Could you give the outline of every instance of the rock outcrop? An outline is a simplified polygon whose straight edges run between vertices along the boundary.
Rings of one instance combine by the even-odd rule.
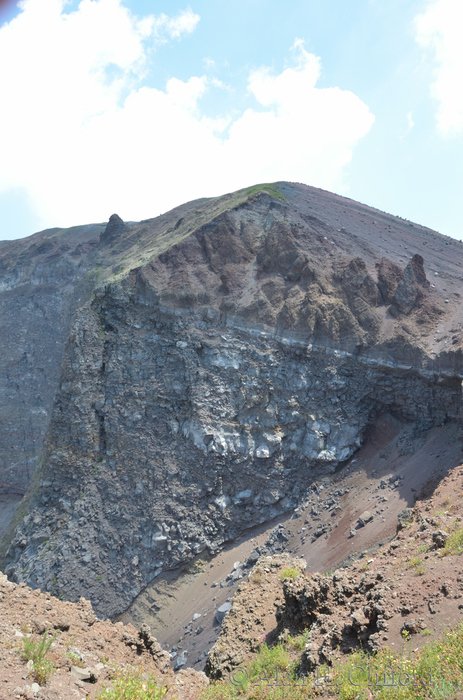
[[[108,223],[105,228],[105,230],[101,233],[100,240],[103,245],[108,244],[113,244],[126,230],[126,226],[121,218],[116,214],[110,216]]]
[[[251,661],[265,642],[271,647],[278,643],[297,654],[298,675],[307,676],[321,666],[338,666],[344,656],[357,649],[373,653],[385,647],[402,654],[414,652],[439,636],[461,616],[463,579],[459,565],[461,554],[457,532],[461,537],[461,520],[462,508],[459,489],[463,482],[463,466],[457,466],[442,479],[435,491],[399,513],[396,535],[371,550],[349,558],[342,566],[331,572],[308,574],[303,560],[282,556],[262,556],[245,581],[240,584],[232,600],[218,637],[208,655],[205,670],[211,679],[245,679]],[[435,636],[430,640],[419,632],[425,631]]]
[[[450,266],[445,291],[426,282],[424,259],[416,254],[404,270],[393,250],[385,262],[379,232],[376,240],[371,234],[379,219],[392,248],[395,238],[419,249],[438,235],[418,227],[404,239],[403,222],[327,193],[282,182],[278,197],[265,191],[191,203],[154,221],[128,226],[112,217],[100,243],[101,259],[111,259],[91,300],[76,311],[66,344],[57,395],[43,451],[37,493],[29,493],[30,507],[11,542],[6,571],[11,578],[75,599],[85,594],[100,615],[112,616],[124,609],[152,578],[205,550],[213,551],[251,526],[296,508],[316,476],[336,468],[357,450],[370,423],[383,413],[391,413],[424,429],[461,419],[461,379],[463,372],[459,335],[453,346],[428,346],[441,326],[456,327],[460,281]],[[456,265],[461,248],[448,254]]]
[[[424,261],[421,255],[415,254],[404,270],[402,277],[398,283],[392,301],[396,308],[405,314],[409,314],[418,301],[424,297],[430,285],[426,277],[424,266]]]
[[[74,313],[78,307],[88,301],[97,276],[93,269],[95,262],[92,257],[103,225],[75,227],[67,230],[52,229],[18,241],[5,241],[0,244],[0,351],[1,360],[0,381],[0,488],[2,493],[23,495],[36,468],[57,388],[64,347]]]

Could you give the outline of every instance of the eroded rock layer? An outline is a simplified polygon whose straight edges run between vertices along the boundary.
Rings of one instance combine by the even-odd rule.
[[[10,546],[7,572],[11,577],[74,599],[85,594],[100,615],[114,615],[124,609],[151,579],[207,548],[212,551],[247,528],[295,508],[319,473],[334,470],[360,447],[366,427],[385,412],[415,424],[418,431],[461,419],[460,279],[453,273],[442,282],[418,251],[438,235],[419,228],[404,239],[404,223],[333,195],[283,183],[278,190],[234,201],[206,219],[207,202],[200,202],[168,230],[179,239],[142,263],[100,285],[91,301],[78,310],[66,345],[59,388],[43,454],[44,464],[39,488]],[[142,241],[150,235],[150,222],[129,227],[112,217],[100,245],[124,248],[126,237]],[[399,239],[414,247],[402,264],[401,252],[385,250],[381,240],[387,232],[391,248]]]

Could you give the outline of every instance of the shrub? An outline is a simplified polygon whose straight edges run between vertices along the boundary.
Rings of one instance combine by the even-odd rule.
[[[296,650],[302,652],[304,649],[308,641],[309,629],[307,628],[304,632],[299,635],[293,637],[289,635],[286,641],[286,644],[289,649]]]
[[[96,700],[162,700],[168,691],[167,687],[158,685],[157,681],[153,674],[150,674],[144,679],[142,669],[131,669],[129,668],[116,673],[115,677],[112,682],[112,688],[107,687],[98,694]]]
[[[39,685],[43,685],[47,683],[54,670],[54,664],[46,657],[58,633],[56,632],[52,637],[48,637],[48,630],[46,630],[38,641],[34,641],[30,636],[23,639],[23,647],[22,656],[24,660],[28,661],[33,660],[32,674],[34,678]]]
[[[283,579],[288,578],[295,579],[301,573],[298,569],[292,568],[286,568],[281,571],[280,576],[280,580],[285,580]]]

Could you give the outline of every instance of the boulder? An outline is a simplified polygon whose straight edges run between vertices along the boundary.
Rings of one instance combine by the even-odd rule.
[[[368,522],[372,521],[374,516],[372,515],[374,514],[369,511],[365,511],[358,517],[358,522],[360,526],[361,527],[365,526]]]
[[[222,624],[224,618],[231,608],[231,604],[232,603],[228,602],[219,607],[216,612],[215,616],[215,620],[220,624]]]
[[[438,530],[432,533],[432,540],[435,545],[439,548],[443,548],[448,538],[448,534],[444,531],[442,530]]]

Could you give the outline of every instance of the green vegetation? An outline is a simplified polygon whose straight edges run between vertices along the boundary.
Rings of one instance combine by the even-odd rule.
[[[261,193],[265,193],[277,200],[286,201],[286,197],[279,191],[278,183],[263,183],[252,187],[243,189],[219,197],[198,199],[195,203],[197,207],[196,211],[192,210],[190,214],[179,219],[173,226],[156,229],[156,233],[148,236],[146,228],[141,228],[135,235],[132,231],[121,242],[124,249],[116,251],[112,249],[111,256],[103,266],[99,265],[88,271],[72,293],[76,299],[90,299],[98,309],[100,302],[95,292],[107,283],[116,284],[130,273],[130,271],[145,264],[179,243],[191,235],[199,228],[209,223],[224,213],[239,207],[247,202],[249,198]],[[100,330],[100,337],[104,340],[104,333]]]
[[[278,644],[270,648],[266,643],[263,643],[255,659],[251,662],[250,669],[250,678],[257,679],[263,676],[268,676],[276,671],[283,672],[291,670],[291,660],[289,654],[284,645]]]
[[[308,697],[300,686],[302,681],[297,676],[297,662],[292,661],[289,652],[286,648],[288,640],[285,645],[278,644],[270,648],[264,642],[255,657],[249,664],[241,666],[230,673],[229,680],[214,682],[199,695],[200,700],[231,700],[244,696],[250,700],[258,700],[266,698],[297,700]]]
[[[150,674],[144,678],[144,675],[141,669],[128,669],[117,672],[112,683],[112,688],[107,687],[98,694],[96,700],[162,700],[169,689],[164,686],[159,686],[153,674]]]
[[[32,674],[36,682],[40,685],[46,684],[54,670],[54,664],[46,657],[58,633],[56,633],[52,636],[48,638],[48,630],[46,630],[38,641],[34,641],[31,636],[23,638],[23,645],[22,656],[25,661],[33,661]]]
[[[463,551],[463,528],[458,528],[451,532],[446,541],[442,552],[442,556],[453,554],[461,554]]]
[[[66,657],[70,659],[73,665],[74,666],[82,668],[85,668],[86,665],[79,655],[72,651],[67,651],[66,653]]]
[[[421,698],[451,698],[453,694],[457,694],[463,685],[463,626],[447,633],[439,640],[429,643],[412,657],[410,652],[406,658],[405,650],[406,636],[405,634],[403,654],[385,648],[372,658],[363,653],[353,654],[345,665],[334,673],[334,681],[338,687],[340,700],[350,700],[356,697],[363,698],[368,697],[368,685],[370,681],[370,690],[375,690],[373,680],[377,683],[378,697],[405,700],[417,700]],[[357,687],[353,687],[349,679],[349,672],[351,680],[356,678]],[[385,688],[385,680],[395,684]],[[357,667],[366,667],[366,672]]]
[[[290,650],[294,650],[302,652],[304,649],[308,641],[309,629],[307,629],[301,634],[293,637],[289,635],[286,641],[286,645]]]
[[[423,545],[419,546],[417,551],[420,553],[426,553],[428,552],[430,548],[429,545]]]
[[[199,559],[194,561],[193,561],[189,567],[189,573],[193,574],[194,575],[198,575],[204,573],[206,567],[206,563],[203,559]]]
[[[294,568],[286,568],[281,571],[280,576],[280,580],[282,581],[286,578],[296,579],[295,578],[301,573],[298,569]]]
[[[434,642],[429,642],[423,649],[412,654],[410,634],[403,632],[404,642],[401,652],[385,648],[373,656],[359,650],[348,656],[346,661],[338,661],[332,668],[320,667],[317,673],[306,678],[298,677],[298,666],[289,653],[291,649],[301,650],[301,636],[307,637],[307,632],[295,638],[289,637],[283,645],[279,644],[271,648],[264,644],[253,660],[234,670],[226,680],[214,682],[201,693],[199,700],[234,700],[240,698],[247,700],[301,700],[319,696],[336,698],[340,700],[370,700],[376,698],[383,700],[435,700],[461,697],[460,693],[463,686],[463,623],[456,630],[445,632],[443,636]],[[422,634],[432,634],[427,629]]]
[[[407,568],[412,569],[414,570],[414,574],[417,575],[422,575],[425,573],[425,569],[423,565],[423,560],[417,556],[413,556],[407,563]]]
[[[246,189],[245,194],[249,197],[253,196],[261,192],[265,192],[272,197],[286,202],[286,197],[279,191],[277,183],[263,183],[265,184],[256,185]]]
[[[439,515],[443,515],[447,513],[451,508],[452,504],[450,497],[447,496],[444,500],[440,505],[439,509],[438,509],[434,511],[434,515],[438,516]]]

